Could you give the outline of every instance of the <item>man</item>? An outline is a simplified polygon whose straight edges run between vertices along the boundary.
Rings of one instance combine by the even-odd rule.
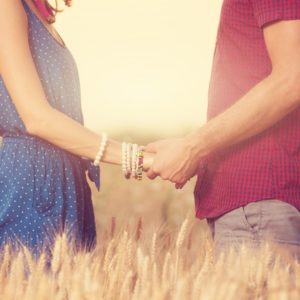
[[[208,121],[204,126],[183,138],[158,141],[147,146],[147,150],[157,154],[147,177],[153,179],[158,176],[176,183],[176,188],[180,188],[192,177],[198,173],[198,178],[195,193],[197,218],[206,218],[214,234],[217,250],[224,250],[235,244],[247,243],[257,245],[266,240],[270,239],[287,247],[300,258],[300,90],[300,0],[224,0],[218,33],[209,94]]]

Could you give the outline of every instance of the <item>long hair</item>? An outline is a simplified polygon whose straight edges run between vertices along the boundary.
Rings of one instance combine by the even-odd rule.
[[[55,5],[50,4],[48,0],[45,0],[45,5],[50,12],[51,10],[52,17],[47,21],[50,23],[54,23],[55,21],[55,17],[58,12],[62,12],[63,11],[58,8],[58,0],[55,0]],[[66,6],[70,7],[72,4],[72,0],[63,0]]]

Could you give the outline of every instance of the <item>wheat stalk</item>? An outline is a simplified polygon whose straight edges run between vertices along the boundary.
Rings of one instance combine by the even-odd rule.
[[[30,300],[34,299],[51,300],[96,300],[100,299],[109,300],[129,300],[151,299],[156,300],[175,299],[194,300],[198,299],[219,300],[251,299],[256,300],[298,299],[300,288],[299,280],[300,276],[300,263],[294,260],[288,260],[283,256],[272,256],[275,249],[272,244],[254,252],[244,245],[239,253],[236,248],[232,251],[215,258],[210,240],[203,234],[196,236],[196,240],[185,247],[186,238],[192,237],[188,232],[188,220],[184,220],[177,235],[170,235],[172,242],[167,246],[160,246],[156,232],[145,231],[143,238],[137,240],[136,233],[129,235],[127,225],[120,229],[120,234],[114,235],[114,239],[110,241],[110,235],[105,236],[93,253],[86,253],[82,251],[78,253],[73,252],[68,248],[66,234],[56,238],[51,266],[48,263],[48,256],[44,252],[36,261],[32,258],[31,253],[23,248],[21,252],[14,253],[8,245],[3,248],[0,270],[0,299],[9,300]],[[164,227],[160,235],[166,236],[171,232],[170,228]],[[29,269],[30,273],[24,273],[25,268]],[[195,234],[198,228],[194,227]]]
[[[156,254],[156,248],[157,236],[156,232],[155,232],[152,237],[151,249],[151,253],[150,255],[152,264],[153,263],[155,262]]]

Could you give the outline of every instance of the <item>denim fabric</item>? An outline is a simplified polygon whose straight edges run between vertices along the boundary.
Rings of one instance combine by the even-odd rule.
[[[223,252],[233,248],[237,248],[244,244],[255,248],[260,246],[267,242],[276,243],[280,248],[285,250],[300,260],[300,213],[298,209],[291,205],[279,200],[263,200],[256,202],[250,203],[245,206],[238,208],[227,213],[218,218],[207,220],[214,239],[215,247],[217,253]]]

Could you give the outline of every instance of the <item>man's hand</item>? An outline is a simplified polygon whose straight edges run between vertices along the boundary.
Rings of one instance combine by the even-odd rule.
[[[144,172],[148,172],[152,165],[154,160],[154,155],[155,155],[154,153],[144,152],[144,156],[143,169]]]
[[[195,175],[199,165],[199,159],[196,154],[194,149],[193,144],[190,139],[186,138],[182,138],[178,139],[170,139],[162,140],[146,145],[145,151],[155,153],[154,160],[152,165],[148,171],[147,176],[151,179],[155,179],[158,175],[164,180],[168,180],[176,184],[176,188],[182,188],[189,179]]]
[[[183,139],[171,139],[159,141],[148,145],[145,151],[156,153],[153,164],[147,173],[148,177],[152,179],[159,176],[163,179],[176,183],[176,188],[184,185],[190,178],[194,176],[203,158],[217,152],[244,141],[256,135],[261,133],[275,124],[285,117],[300,105],[300,20],[292,21],[277,22],[266,27],[264,33],[267,47],[272,64],[272,72],[231,106],[194,132]]]

